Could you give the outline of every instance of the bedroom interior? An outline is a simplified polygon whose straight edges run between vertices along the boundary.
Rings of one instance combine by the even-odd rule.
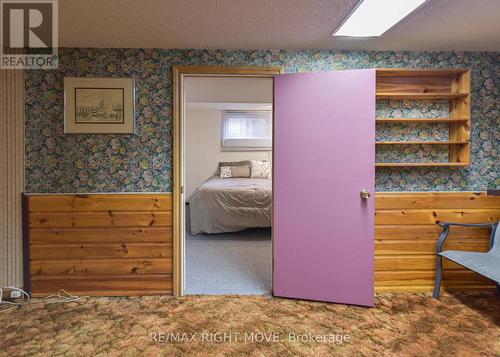
[[[271,237],[272,193],[271,171],[272,155],[272,121],[273,79],[269,78],[215,76],[207,77],[186,77],[184,85],[184,116],[185,140],[184,149],[185,223],[185,294],[212,294],[271,295],[272,257]]]
[[[0,355],[130,355],[231,355],[500,356],[500,157],[500,3],[496,0],[254,0],[147,0],[0,1],[0,272]]]

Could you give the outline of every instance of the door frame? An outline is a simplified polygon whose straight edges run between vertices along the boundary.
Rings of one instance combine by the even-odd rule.
[[[255,77],[270,78],[283,73],[283,67],[279,66],[225,66],[175,65],[173,68],[173,135],[172,139],[173,161],[173,224],[172,228],[173,238],[173,295],[177,297],[184,295],[184,289],[185,271],[184,267],[185,259],[185,233],[184,200],[183,196],[184,168],[184,142],[183,138],[184,134],[184,79],[187,77],[206,76],[220,77],[220,76],[243,77]]]

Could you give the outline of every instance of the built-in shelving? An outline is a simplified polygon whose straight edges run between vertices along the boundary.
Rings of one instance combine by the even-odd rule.
[[[466,73],[470,70],[466,69],[418,69],[396,68],[380,68],[376,70],[377,72],[377,78],[384,77],[427,77],[425,78],[434,77],[456,77]]]
[[[438,100],[440,99],[445,100],[461,98],[468,96],[468,93],[418,93],[390,92],[378,93],[377,91],[376,96],[377,99],[388,99],[411,100]]]
[[[471,126],[470,111],[470,71],[466,69],[377,69],[376,92],[376,100],[448,100],[450,108],[449,117],[443,118],[376,118],[376,124],[420,124],[445,123],[449,125],[449,139],[445,141],[377,141],[376,145],[449,145],[449,162],[418,162],[412,163],[404,162],[376,163],[376,167],[435,166],[468,166],[470,162],[470,130]]]

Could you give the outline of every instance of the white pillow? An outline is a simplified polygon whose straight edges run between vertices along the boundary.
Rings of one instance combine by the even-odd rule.
[[[251,160],[251,178],[271,178],[271,163],[267,161],[263,161]]]
[[[232,177],[231,168],[230,166],[221,166],[220,169],[220,178],[230,178]]]

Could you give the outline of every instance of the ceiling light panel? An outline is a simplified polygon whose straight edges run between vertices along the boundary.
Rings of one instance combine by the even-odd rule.
[[[380,36],[425,2],[427,0],[363,0],[358,5],[351,13],[341,26],[334,32],[333,36],[366,37],[371,37]]]

